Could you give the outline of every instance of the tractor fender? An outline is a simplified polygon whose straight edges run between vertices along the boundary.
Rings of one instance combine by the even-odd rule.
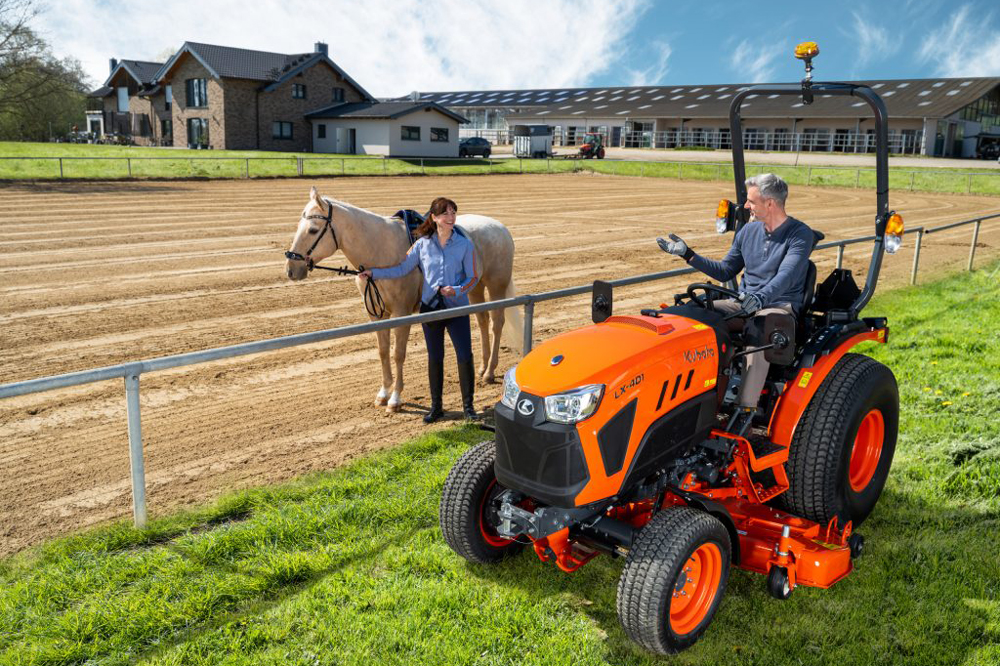
[[[740,545],[739,534],[735,522],[727,508],[723,505],[707,498],[700,494],[683,490],[670,485],[669,491],[683,500],[688,506],[705,512],[717,518],[725,527],[730,537],[732,562],[736,564],[740,563]]]
[[[885,343],[888,336],[888,327],[882,326],[869,329],[837,341],[828,352],[817,356],[808,367],[801,367],[793,380],[788,383],[780,396],[773,412],[769,426],[770,440],[776,444],[786,447],[790,446],[796,427],[814,395],[837,363],[850,349],[863,342],[870,341]]]

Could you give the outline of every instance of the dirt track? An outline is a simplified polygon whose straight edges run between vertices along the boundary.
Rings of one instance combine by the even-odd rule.
[[[327,328],[366,320],[352,280],[315,274],[302,284],[285,280],[281,253],[288,245],[309,188],[388,215],[402,207],[423,208],[437,194],[457,199],[463,211],[492,215],[510,226],[516,241],[515,280],[523,294],[682,266],[658,250],[651,239],[673,230],[704,254],[721,255],[729,239],[714,234],[714,204],[732,189],[719,183],[567,175],[197,182],[101,183],[0,185],[0,383]],[[231,489],[275,481],[334,466],[372,450],[393,445],[425,430],[419,418],[427,397],[422,341],[417,330],[410,340],[404,412],[390,416],[372,405],[380,377],[373,335],[143,375],[142,406],[149,508],[154,516],[181,505],[199,503]],[[0,401],[0,555],[80,527],[131,514],[124,390],[119,380]],[[875,195],[860,191],[793,187],[788,210],[834,239],[871,233]],[[1000,210],[995,198],[900,193],[890,199],[910,225],[935,225]],[[921,256],[922,277],[965,266],[972,229],[968,227],[928,237]],[[589,299],[577,298],[536,307],[536,340],[589,320]],[[663,302],[687,280],[637,287],[616,293],[616,312]],[[900,254],[886,259],[881,286],[904,284],[912,262],[912,239]],[[997,256],[1000,224],[984,225],[977,257]],[[848,247],[845,264],[863,277],[870,253],[870,245]],[[445,407],[456,411],[459,401],[454,368],[448,370]],[[498,400],[498,385],[479,388],[476,407],[484,409]],[[836,252],[814,254],[821,278],[833,267]],[[509,351],[501,362],[503,371],[515,360]]]

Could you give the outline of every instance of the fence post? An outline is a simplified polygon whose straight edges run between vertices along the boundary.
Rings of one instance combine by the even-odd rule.
[[[842,245],[838,245],[837,260],[836,268],[840,270],[843,266],[843,259],[844,255],[845,245],[841,244]]]
[[[127,157],[127,163],[128,177],[131,178],[132,176],[131,159]]]
[[[521,158],[519,158],[519,171],[522,175],[524,173],[523,168],[523,159]]]
[[[856,178],[856,182],[855,187],[859,189],[860,183],[860,169],[857,169]]]
[[[972,272],[976,247],[982,219],[977,219],[975,223],[974,231],[970,251],[968,266],[968,271]]]
[[[526,355],[532,350],[533,318],[534,302],[529,300],[524,306],[523,339],[523,349],[522,356]]]
[[[385,156],[382,157],[383,165],[383,175],[387,175],[387,160]],[[343,158],[341,162],[344,162]],[[342,167],[342,171],[343,173],[343,169]]]
[[[249,179],[250,178],[249,167],[249,158],[245,158],[245,178]]]
[[[812,166],[808,167],[807,176],[807,186],[809,186],[811,182],[811,180]]]
[[[914,255],[911,274],[910,284],[915,286],[916,282],[923,235],[925,231],[921,228],[917,230],[917,237],[915,242]]]
[[[60,158],[59,159],[60,179],[64,179],[63,164],[63,160],[64,159]]]
[[[683,179],[683,163],[679,163],[678,166],[678,179]]]
[[[420,158],[420,162],[422,175],[426,175],[423,158]]]
[[[141,427],[139,392],[139,373],[128,373],[125,379],[127,406],[128,431],[130,454],[134,522],[136,527],[141,529],[146,527],[147,519],[143,449]]]
[[[967,183],[967,194],[971,194],[972,174],[968,174]]]
[[[721,165],[717,165],[717,175],[716,180],[722,180],[722,165],[720,164]]]
[[[296,166],[297,170],[297,176],[304,176],[304,161],[302,157],[296,158],[297,162]]]
[[[915,173],[917,172],[911,172],[911,176],[909,190],[911,193],[914,189]]]

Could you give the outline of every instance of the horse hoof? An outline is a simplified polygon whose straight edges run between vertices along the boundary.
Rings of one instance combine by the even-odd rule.
[[[400,411],[401,405],[397,403],[398,404],[391,404],[387,405],[386,410],[387,414],[397,413]]]
[[[481,376],[483,383],[488,384],[495,384],[495,377],[492,373],[490,374],[485,374]]]
[[[389,393],[383,388],[381,388],[378,393],[375,400],[375,406],[386,406],[389,399]]]

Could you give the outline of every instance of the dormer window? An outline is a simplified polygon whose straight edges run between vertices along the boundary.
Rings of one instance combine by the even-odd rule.
[[[336,103],[339,102],[343,102],[345,99],[345,92],[343,87],[334,87],[332,91],[332,101]]]

